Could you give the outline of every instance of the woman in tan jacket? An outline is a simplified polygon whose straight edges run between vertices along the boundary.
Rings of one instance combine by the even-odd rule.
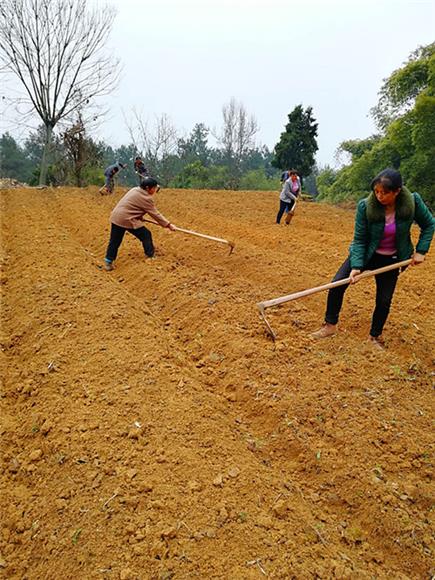
[[[128,231],[141,241],[147,258],[154,258],[155,249],[153,244],[151,232],[143,225],[143,219],[145,214],[149,214],[153,220],[162,226],[172,231],[176,231],[176,227],[172,224],[159,212],[155,206],[153,196],[159,189],[157,181],[153,178],[147,178],[141,181],[140,186],[130,189],[121,199],[113,210],[110,217],[111,225],[111,231],[110,238],[106,253],[105,262],[105,268],[108,272],[114,269],[114,262],[126,231]]]

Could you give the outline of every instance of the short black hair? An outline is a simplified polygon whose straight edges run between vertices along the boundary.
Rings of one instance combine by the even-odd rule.
[[[140,185],[141,188],[144,189],[150,188],[158,186],[158,184],[157,180],[151,177],[147,177],[147,178],[141,180]]]
[[[370,186],[372,191],[374,191],[374,189],[377,184],[381,184],[384,189],[389,192],[396,191],[402,188],[403,184],[402,176],[400,172],[396,170],[391,168],[387,168],[379,173],[372,181]]]

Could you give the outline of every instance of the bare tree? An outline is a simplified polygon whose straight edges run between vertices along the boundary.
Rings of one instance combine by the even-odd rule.
[[[29,108],[37,113],[43,122],[46,132],[45,144],[40,173],[40,184],[45,184],[50,146],[53,130],[57,123],[90,102],[93,98],[110,92],[118,81],[119,62],[104,55],[102,51],[111,28],[115,14],[113,8],[88,9],[86,0],[2,0],[0,4],[0,64],[17,77],[25,94]]]
[[[236,101],[233,96],[228,104],[225,104],[222,109],[223,119],[223,125],[220,133],[214,132],[214,136],[223,149],[224,156],[229,169],[233,187],[237,187],[241,173],[241,164],[245,155],[255,146],[255,142],[254,138],[259,129],[258,123],[253,115],[249,116],[243,104]]]
[[[98,162],[100,154],[94,141],[89,137],[88,132],[89,125],[87,125],[81,110],[78,110],[75,122],[62,133],[63,141],[67,156],[70,161],[70,165],[76,187],[83,187],[83,177],[84,170],[94,163]]]
[[[172,155],[176,152],[178,143],[178,133],[169,116],[164,113],[155,118],[154,124],[150,127],[148,123],[135,108],[132,112],[133,119],[126,122],[132,142],[145,161],[147,167],[153,175],[159,176],[166,185],[172,176],[173,178],[170,160]]]

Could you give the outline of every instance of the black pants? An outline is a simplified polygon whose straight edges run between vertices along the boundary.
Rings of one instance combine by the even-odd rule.
[[[399,273],[398,268],[375,276],[376,284],[376,305],[372,317],[372,321],[370,335],[376,337],[382,334],[383,328],[388,316]],[[331,289],[328,294],[325,322],[335,325],[338,321],[340,312],[342,305],[345,292],[349,284]],[[386,256],[375,253],[368,264],[362,270],[372,270],[386,266],[397,262],[397,256]],[[351,271],[350,258],[348,257],[339,269],[332,281],[337,281],[348,277]]]
[[[291,202],[287,202],[280,200],[280,206],[276,219],[276,223],[278,223],[279,224],[283,214],[286,209],[290,212],[295,202],[293,199]]]
[[[154,254],[154,249],[151,232],[145,226],[135,229],[125,228],[112,223],[111,228],[110,238],[106,253],[106,260],[111,262],[115,260],[117,256],[118,250],[121,244],[126,231],[128,231],[141,241],[143,246],[145,255],[151,258]]]

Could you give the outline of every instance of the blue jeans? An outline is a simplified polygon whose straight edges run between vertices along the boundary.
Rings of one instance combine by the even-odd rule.
[[[114,178],[109,175],[105,175],[105,186],[108,192],[113,193],[114,189]]]

